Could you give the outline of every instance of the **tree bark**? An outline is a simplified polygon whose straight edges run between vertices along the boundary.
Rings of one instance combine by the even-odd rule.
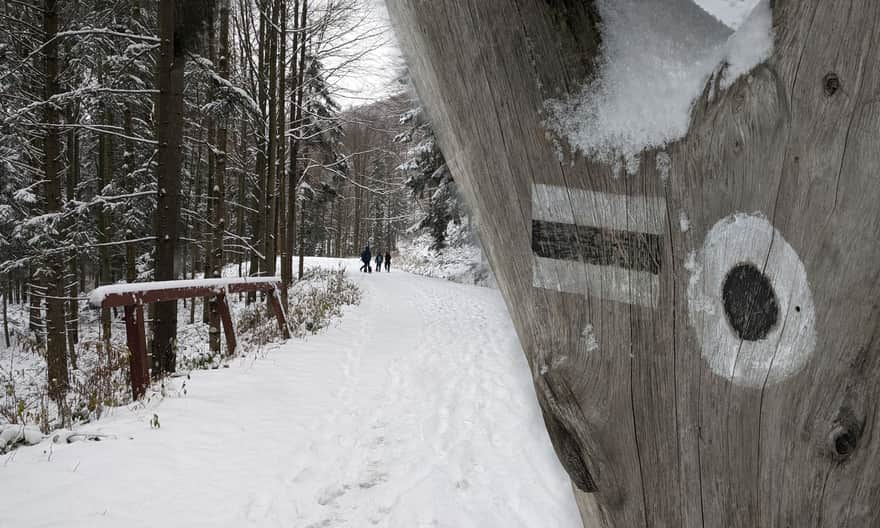
[[[300,0],[293,0],[293,19],[292,54],[290,78],[293,85],[290,95],[290,119],[291,123],[287,185],[287,208],[285,212],[285,223],[283,247],[281,258],[281,286],[282,305],[287,309],[289,296],[288,290],[293,281],[293,271],[292,263],[296,233],[296,215],[298,180],[298,148],[299,142],[296,137],[299,132],[299,112],[297,103],[300,86],[298,70],[298,50],[302,40],[302,28],[299,17],[300,11]]]
[[[79,341],[79,310],[78,301],[80,285],[78,271],[80,263],[78,254],[68,255],[68,274],[70,278],[68,291],[68,308],[69,318],[67,322],[68,337],[67,342],[72,369],[77,369],[76,345]],[[76,200],[76,191],[79,181],[80,165],[80,145],[79,136],[76,130],[70,130],[67,136],[67,166],[66,189],[66,201]],[[68,109],[67,116],[67,123],[73,123],[77,121],[79,113],[75,105],[71,104]]]
[[[199,212],[203,190],[202,187],[202,148],[200,147],[195,165],[192,190],[192,205],[193,211]],[[203,262],[201,258],[199,244],[192,244],[191,251],[191,279],[195,279],[198,270]],[[202,240],[202,222],[196,220],[192,229],[192,239],[197,240]],[[189,324],[195,323],[195,313],[198,299],[192,298],[189,308]]]
[[[776,0],[773,4],[775,47],[772,57],[723,91],[715,78],[694,104],[688,136],[664,148],[643,151],[636,175],[620,175],[616,167],[571,151],[562,138],[545,128],[544,101],[577,91],[592,73],[602,35],[593,3],[484,0],[388,1],[418,92],[428,109],[443,152],[478,219],[478,230],[526,353],[551,441],[571,478],[585,526],[862,527],[879,525],[880,437],[869,432],[880,416],[880,356],[877,352],[879,225],[880,109],[875,95],[880,89],[880,3],[861,1]],[[549,218],[565,218],[568,228],[550,225]]]
[[[214,210],[216,206],[215,185],[217,157],[216,151],[217,147],[217,122],[213,115],[208,114],[207,119],[208,166],[207,175],[207,191],[208,197],[205,218],[211,221],[215,218]],[[212,246],[213,242],[213,229],[205,231],[205,247],[203,267],[203,276],[207,278],[212,275],[214,267]],[[209,59],[213,65],[217,65],[215,20],[209,20],[207,35]],[[213,314],[210,300],[202,303],[202,322],[209,325],[209,331],[214,329],[212,317],[220,318],[218,314]],[[209,90],[208,97],[212,101],[216,96],[216,86],[212,86]],[[217,347],[219,352],[219,334],[218,335]],[[219,332],[219,321],[216,330]]]
[[[111,264],[109,243],[111,238],[110,231],[110,219],[106,206],[101,206],[98,211],[98,229],[99,239],[102,244],[99,248],[100,272],[100,285],[112,284]],[[99,134],[98,158],[97,163],[99,180],[101,189],[100,194],[104,195],[104,189],[112,182],[113,176],[113,143],[111,134]],[[101,308],[101,337],[105,351],[109,351],[111,338],[112,326],[111,310],[107,308]],[[103,102],[101,120],[106,127],[113,127],[113,119],[109,108]],[[104,76],[101,72],[99,75],[102,80]]]
[[[278,171],[277,160],[278,118],[277,108],[278,102],[278,45],[280,36],[278,29],[281,6],[281,0],[271,0],[271,23],[267,34],[268,46],[268,55],[267,60],[269,69],[267,110],[268,114],[268,140],[266,144],[267,154],[267,161],[265,185],[266,191],[264,208],[266,216],[265,221],[266,230],[264,242],[264,251],[266,259],[266,276],[274,276],[276,272],[277,249],[276,244],[277,185],[276,176]]]
[[[159,281],[176,279],[175,260],[179,237],[180,188],[182,156],[183,112],[183,96],[185,57],[183,48],[177,45],[175,31],[175,0],[159,0],[159,32],[161,40],[159,57],[157,63],[157,85],[159,92],[157,109],[158,117],[157,137],[158,149],[157,180],[158,184],[157,207],[154,217],[154,230],[156,237],[155,279]],[[156,303],[154,338],[152,344],[152,376],[157,377],[176,371],[177,301]]]
[[[3,295],[3,323],[5,343],[6,348],[9,348],[11,346],[10,337],[8,317],[7,309],[8,301],[11,290],[10,282],[7,278],[6,282],[6,286]]]
[[[224,261],[224,240],[226,229],[226,176],[229,117],[223,116],[218,120],[217,139],[217,149],[215,173],[215,185],[213,189],[214,201],[213,217],[212,221],[214,225],[212,244],[212,258],[213,268],[210,276],[217,278],[221,278]],[[220,11],[220,45],[219,76],[227,81],[230,77],[229,58],[229,0],[222,0]],[[210,347],[212,352],[220,353],[221,347],[220,328],[221,320],[218,299],[214,298],[211,302],[210,333]]]
[[[293,131],[291,136],[290,155],[289,199],[287,221],[287,245],[292,255],[285,264],[289,268],[282,270],[288,277],[286,284],[292,283],[292,258],[298,235],[297,209],[298,203],[297,197],[299,186],[304,176],[299,173],[299,155],[302,143],[298,136],[303,135],[303,114],[305,57],[306,53],[308,14],[308,0],[295,0],[294,7],[294,19],[296,23],[296,30],[294,34],[293,46],[294,58],[292,65],[291,77],[295,84],[291,96],[291,117]]]
[[[253,247],[250,268],[250,276],[257,276],[264,275],[266,265],[265,258],[260,256],[257,251],[265,251],[265,239],[268,235],[268,228],[265,224],[265,203],[268,190],[265,185],[266,175],[266,153],[267,91],[265,75],[265,66],[269,47],[267,44],[271,28],[269,28],[267,8],[269,0],[257,0],[258,8],[260,15],[257,78],[257,100],[261,113],[261,119],[256,132],[256,170],[257,183],[254,194],[254,210],[252,222],[253,233],[252,242]],[[249,303],[256,300],[256,293],[250,292],[247,298]]]
[[[65,274],[63,253],[53,252],[47,258],[46,284],[47,288],[46,309],[46,321],[47,343],[46,354],[48,370],[48,391],[51,398],[62,408],[69,385],[66,343],[65,296],[64,282]],[[59,159],[61,155],[60,129],[51,125],[59,124],[59,113],[55,105],[47,104],[44,108],[44,121],[47,125],[44,141],[45,204],[47,214],[60,214],[62,207],[62,186]],[[59,48],[56,37],[59,25],[58,14],[58,6],[56,0],[44,0],[43,7],[44,53],[45,75],[44,96],[47,101],[58,92],[59,59],[58,54]],[[49,220],[54,231],[61,225],[60,219]]]
[[[127,176],[127,184],[125,187],[128,192],[134,192],[136,187],[133,175],[135,168],[135,161],[134,152],[135,146],[133,140],[127,139],[125,143],[125,152],[123,157],[124,165],[124,172]],[[137,278],[136,253],[136,244],[130,243],[126,245],[126,282],[135,282]],[[127,102],[124,110],[123,123],[125,134],[127,138],[133,137],[133,113],[131,107],[131,103]],[[132,239],[134,234],[129,228],[126,232],[126,239]]]
[[[29,332],[39,344],[43,342],[45,336],[42,310],[42,296],[44,288],[40,284],[42,280],[35,269],[29,268],[28,273],[27,292],[28,304],[29,308],[28,313],[28,326]]]
[[[246,204],[246,172],[243,166],[236,167],[238,171],[237,186],[237,201],[239,205],[236,209],[236,232],[240,240],[243,240],[247,233],[245,223],[245,209],[244,204]],[[240,124],[241,128],[241,135],[239,139],[239,145],[238,149],[239,155],[243,160],[246,156],[248,143],[246,133],[248,129],[246,121],[242,120]],[[239,276],[242,276],[242,264],[246,253],[240,253],[238,259]]]
[[[288,3],[283,0],[281,44],[278,62],[279,81],[278,96],[278,161],[279,165],[278,204],[277,212],[278,220],[278,251],[280,263],[281,287],[281,301],[286,311],[288,300],[288,285],[291,278],[291,267],[284,262],[291,258],[290,248],[287,243],[288,239],[288,182],[293,173],[285,169],[287,150],[287,115],[286,111],[287,71],[286,67],[287,55]],[[297,25],[298,5],[294,7],[294,32]],[[295,67],[291,66],[291,80],[295,81]],[[295,45],[293,49],[294,59],[292,64],[296,62],[296,50]],[[291,116],[296,112],[291,104]]]

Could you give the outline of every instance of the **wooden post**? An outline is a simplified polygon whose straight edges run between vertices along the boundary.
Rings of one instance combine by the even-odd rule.
[[[678,142],[641,152],[635,174],[622,174],[617,165],[572,151],[565,138],[546,127],[546,101],[578,95],[600,61],[602,22],[595,1],[483,0],[387,1],[415,83],[456,181],[480,221],[478,229],[526,354],[551,440],[574,485],[585,525],[592,528],[671,527],[879,527],[880,435],[872,432],[880,416],[880,355],[877,344],[880,246],[880,103],[880,2],[857,1],[781,0],[760,3],[773,9],[774,52],[765,62],[726,88],[716,79],[693,104],[689,132]]]
[[[285,339],[289,339],[291,337],[287,323],[284,307],[282,305],[280,299],[280,290],[276,287],[267,292],[271,306],[276,317],[280,329]]]
[[[130,375],[131,386],[133,399],[137,400],[145,394],[149,378],[147,368],[145,326],[143,305],[126,305],[124,309],[127,339],[127,344],[129,349]]]
[[[216,306],[221,320],[227,344],[227,353],[230,357],[235,355],[237,348],[237,342],[228,304],[227,298],[225,294],[220,294],[215,299]]]

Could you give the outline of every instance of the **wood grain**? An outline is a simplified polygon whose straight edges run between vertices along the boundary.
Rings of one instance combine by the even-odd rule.
[[[695,103],[688,137],[662,150],[642,152],[637,174],[620,176],[613,166],[585,158],[544,127],[546,99],[576,92],[593,73],[601,36],[593,2],[553,0],[391,0],[387,1],[419,94],[425,103],[455,177],[476,214],[479,232],[527,356],[551,440],[572,480],[586,527],[880,527],[880,437],[876,434],[880,373],[877,337],[880,320],[880,184],[880,3],[869,0],[774,0],[775,47],[773,57],[722,93],[705,94]],[[777,287],[796,276],[785,259],[774,258],[784,241],[800,259],[814,304],[815,349],[802,367],[776,380],[771,375],[780,346],[765,347],[771,355],[763,383],[745,384],[710,369],[688,312],[695,307],[687,295],[707,235],[719,221],[740,213],[763,217],[782,237],[740,237],[728,258],[748,260]],[[614,218],[616,233],[637,232],[646,224],[659,225],[657,280],[621,296],[602,295],[607,283],[595,286],[589,258],[572,259],[535,285],[534,274],[540,263],[533,246],[533,221],[566,218],[572,225],[596,227],[596,217]],[[589,208],[582,196],[652,197],[623,215],[614,202]],[[532,200],[537,185],[570,189],[568,200]],[[796,303],[779,299],[779,324],[795,320]],[[573,239],[582,245],[581,230],[575,229]]]

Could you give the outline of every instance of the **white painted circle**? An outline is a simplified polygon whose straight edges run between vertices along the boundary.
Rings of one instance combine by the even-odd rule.
[[[699,254],[691,256],[686,266],[690,273],[688,292],[688,309],[690,322],[696,332],[702,355],[714,373],[742,386],[759,387],[780,382],[799,371],[813,353],[816,344],[814,303],[804,266],[796,252],[776,229],[765,218],[757,215],[737,214],[721,219],[710,231]],[[763,340],[749,341],[741,339],[728,320],[722,298],[722,288],[729,271],[739,264],[750,264],[763,271],[775,291],[779,312],[778,320]]]

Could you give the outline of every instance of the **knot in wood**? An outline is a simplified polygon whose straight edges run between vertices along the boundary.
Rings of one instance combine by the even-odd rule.
[[[824,77],[823,84],[825,94],[829,97],[833,96],[839,90],[841,86],[841,81],[836,73],[830,72]]]
[[[832,431],[829,440],[836,459],[843,460],[849,457],[856,449],[858,442],[858,437],[857,433],[843,426],[837,426]]]
[[[857,418],[851,409],[844,407],[840,411],[828,438],[828,446],[834,459],[842,462],[851,456],[858,447],[864,427],[864,421]]]

